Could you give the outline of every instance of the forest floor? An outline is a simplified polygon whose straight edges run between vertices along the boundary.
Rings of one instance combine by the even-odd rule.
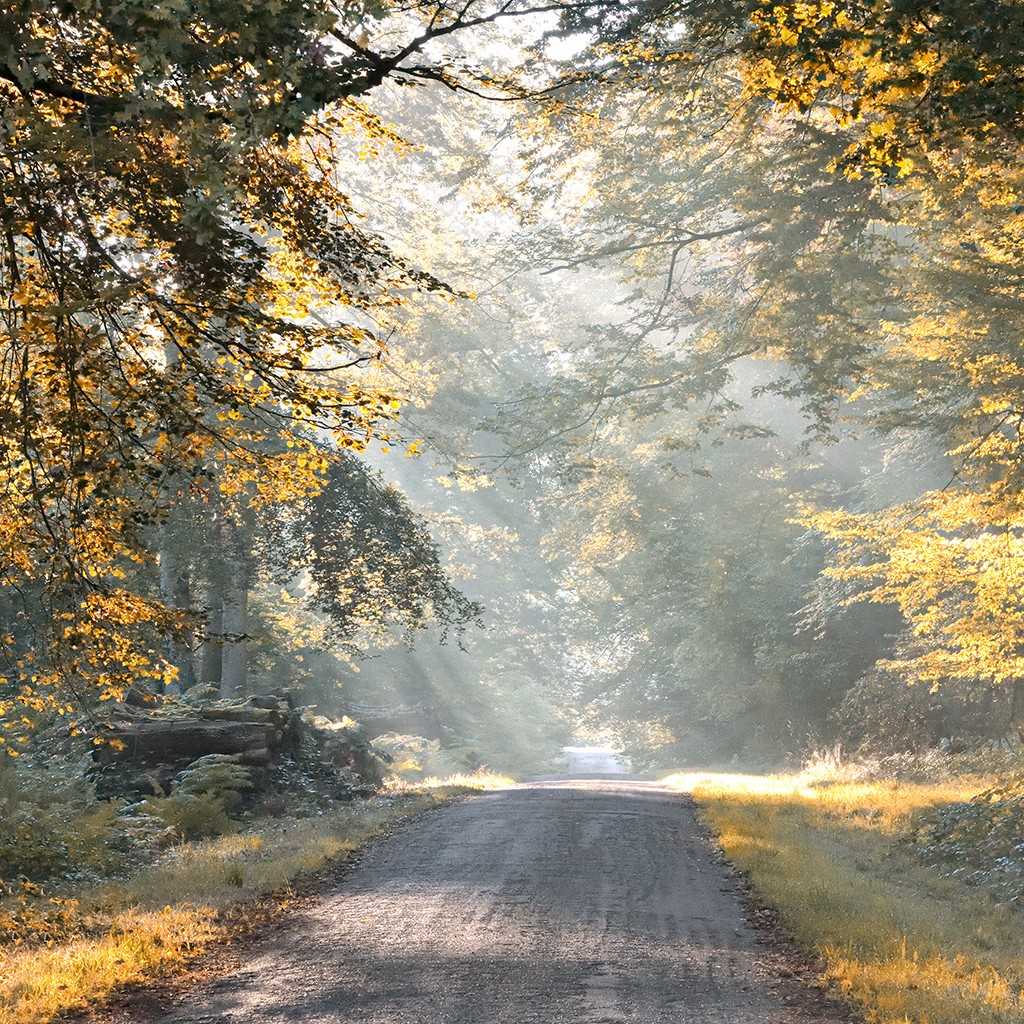
[[[471,791],[465,786],[413,791],[311,819],[280,819],[228,837],[181,846],[123,887],[54,911],[71,922],[73,935],[0,948],[0,1024],[37,1024],[75,1006],[86,1008],[60,1020],[110,1024],[204,1024],[354,1021],[429,1024],[577,1021],[581,1024],[703,1024],[843,1024],[865,1020],[886,1024],[1024,1024],[1022,918],[997,845],[988,850],[996,804],[969,800],[990,792],[998,773],[926,772],[921,778],[867,778],[855,768],[779,776],[701,773],[671,776],[658,783],[622,776],[557,777],[487,793],[452,805],[446,798]],[[948,822],[957,809],[972,831],[957,833],[951,859],[938,868],[921,845],[936,814]],[[986,849],[995,874],[979,873]],[[972,851],[963,842],[974,833],[981,845]]]
[[[186,992],[173,987],[93,1019],[144,1024],[303,1024],[358,1021],[421,1024],[549,1024],[553,1021],[715,1024],[844,1024],[861,1018],[830,998],[817,982],[817,966],[780,938],[776,929],[744,911],[744,887],[696,819],[692,800],[655,783],[607,779],[547,781],[481,795],[412,821],[399,832],[374,845],[320,895],[248,940],[230,971],[211,970]]]

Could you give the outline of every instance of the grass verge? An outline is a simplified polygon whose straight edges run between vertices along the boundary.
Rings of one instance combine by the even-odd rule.
[[[972,797],[991,781],[968,778],[930,785],[894,781],[854,782],[793,776],[681,775],[665,780],[675,788],[691,792],[730,861],[748,875],[758,899],[778,910],[784,926],[800,944],[817,951],[824,965],[824,979],[864,1010],[867,1020],[885,1024],[1006,1024],[1024,1022],[1024,956],[1021,912],[996,904],[989,894],[944,877],[918,859],[906,842],[923,810]]]
[[[287,905],[289,885],[298,878],[339,862],[404,820],[459,796],[507,785],[510,781],[487,776],[428,781],[372,801],[338,808],[311,819],[264,819],[238,834],[180,845],[128,880],[107,883],[75,899],[50,899],[36,891],[33,905],[6,919],[8,939],[0,949],[0,1024],[45,1024],[65,1013],[100,1002],[122,987],[182,968],[212,942],[226,940],[245,926],[258,899],[270,893],[280,893],[279,907]],[[49,913],[35,908],[47,904],[55,910]]]

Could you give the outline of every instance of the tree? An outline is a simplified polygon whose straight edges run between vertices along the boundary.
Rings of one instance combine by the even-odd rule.
[[[1016,692],[1020,642],[1013,584],[1020,478],[1020,172],[1013,154],[1019,147],[1021,13],[1017,4],[811,4],[667,2],[570,12],[555,35],[592,34],[563,78],[562,102],[518,117],[530,160],[518,196],[499,189],[488,209],[518,213],[521,230],[508,242],[508,265],[549,276],[548,296],[590,290],[588,315],[562,318],[554,357],[538,342],[512,399],[497,402],[487,425],[503,439],[502,462],[576,490],[581,514],[554,523],[569,549],[621,554],[624,568],[643,543],[637,521],[604,528],[617,502],[635,514],[645,461],[660,456],[681,472],[745,474],[742,457],[730,466],[715,453],[724,438],[747,437],[762,444],[779,425],[760,421],[748,387],[748,356],[768,360],[772,370],[755,375],[753,391],[800,403],[809,433],[831,443],[872,435],[907,478],[875,491],[846,487],[815,497],[821,511],[805,520],[841,544],[833,570],[883,605],[887,632],[901,632],[901,612],[919,632],[917,645],[902,642],[884,677],[987,681]],[[816,710],[819,725],[859,671],[859,628],[812,653],[788,642],[772,600],[743,602],[771,566],[755,569],[718,603],[697,597],[722,583],[709,568],[689,607],[704,637],[741,620],[743,634],[776,638],[741,663],[758,682],[793,686],[797,706],[806,693],[791,669],[839,676]],[[643,651],[669,675],[668,637],[608,614],[602,599],[578,618],[600,636],[591,650]],[[478,203],[480,167],[509,176],[508,159],[502,150],[467,161],[455,186]],[[808,569],[789,578],[790,615],[801,607],[803,586],[837,603],[850,595]],[[695,553],[678,545],[676,575],[654,564],[638,575],[685,579]],[[608,567],[592,560],[576,572],[597,595]],[[776,564],[802,535],[790,526],[774,533]],[[864,652],[885,658],[889,644],[877,635]],[[642,623],[658,618],[658,603],[640,601]],[[610,442],[643,431],[643,448]],[[931,471],[916,473],[923,450]]]
[[[314,494],[327,461],[312,430],[329,431],[340,448],[359,449],[374,432],[388,433],[398,402],[370,371],[383,357],[393,311],[411,291],[444,291],[441,282],[397,256],[384,240],[363,228],[350,198],[329,174],[332,152],[348,138],[366,152],[404,144],[358,98],[389,78],[439,81],[451,89],[496,88],[499,81],[443,52],[442,41],[506,20],[573,6],[561,3],[443,4],[424,10],[368,1],[334,9],[295,0],[279,4],[194,4],[172,9],[143,4],[51,4],[22,0],[0,13],[0,123],[3,208],[0,212],[0,290],[4,298],[0,407],[4,502],[0,525],[4,588],[23,602],[10,639],[10,707],[64,706],[63,687],[110,697],[142,676],[164,681],[173,675],[158,634],[184,627],[151,586],[149,528],[194,488],[214,487],[228,503]]]
[[[920,642],[888,665],[901,677],[993,683],[1018,692],[1020,636],[1013,564],[1020,506],[1020,173],[1017,164],[1021,17],[1018,4],[639,4],[565,25],[599,34],[568,79],[574,101],[527,126],[536,140],[533,188],[546,197],[577,196],[569,227],[542,222],[543,257],[566,275],[593,266],[619,273],[623,311],[579,338],[567,373],[529,397],[556,415],[539,421],[522,450],[553,444],[572,450],[633,416],[650,424],[681,421],[690,402],[706,403],[708,414],[682,439],[665,430],[662,443],[705,450],[723,430],[758,435],[761,426],[735,419],[744,400],[735,382],[747,356],[766,358],[778,369],[756,389],[801,401],[811,431],[832,439],[869,431],[885,438],[913,432],[947,453],[947,474],[916,495],[893,493],[874,506],[820,511],[807,519],[839,545],[833,572],[906,615]],[[587,105],[599,116],[575,116]]]
[[[639,0],[612,8],[604,7],[567,11],[560,32],[589,33],[593,44],[576,60],[567,80],[587,82],[597,72],[598,81],[660,81],[681,77],[700,86],[725,72],[739,74],[745,93],[807,120],[831,121],[851,130],[851,139],[836,165],[853,176],[864,174],[892,181],[928,168],[929,154],[951,156],[968,150],[998,165],[1005,146],[1019,145],[1021,133],[1021,43],[1024,38],[1024,16],[1015,0],[929,0],[911,5],[894,0],[856,0],[849,2],[786,0]],[[609,53],[617,57],[618,69],[609,62]]]
[[[396,488],[388,486],[354,457],[345,457],[330,466],[322,490],[306,499],[293,515],[285,517],[276,535],[282,542],[270,556],[270,564],[284,582],[298,579],[310,605],[328,618],[327,642],[333,647],[355,647],[360,634],[381,635],[397,625],[409,636],[431,624],[440,629],[443,643],[452,629],[460,636],[468,623],[479,620],[483,609],[454,587],[442,567],[438,549],[421,517],[415,513]]]

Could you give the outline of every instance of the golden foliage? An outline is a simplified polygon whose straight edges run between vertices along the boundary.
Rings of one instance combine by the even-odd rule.
[[[123,882],[110,883],[73,904],[62,904],[63,916],[22,914],[15,923],[17,935],[6,935],[0,949],[0,1024],[42,1024],[65,1012],[99,1003],[124,986],[184,966],[212,942],[230,939],[234,927],[246,927],[256,896],[273,892],[280,893],[279,909],[288,907],[290,881],[341,859],[406,818],[441,805],[445,800],[502,784],[500,780],[470,777],[458,780],[433,780],[425,787],[409,786],[386,802],[344,807],[316,818],[291,822],[287,830],[270,820],[244,834],[177,846],[155,864]],[[9,923],[0,904],[0,928]]]
[[[1018,495],[1001,483],[980,492],[963,488],[930,492],[915,501],[876,513],[856,513],[839,510],[808,510],[803,521],[835,543],[835,554],[825,574],[851,583],[855,600],[896,604],[921,642],[914,655],[882,663],[881,667],[894,669],[910,681],[921,681],[935,688],[946,679],[982,680],[1000,686],[1024,676],[1024,660],[1018,640],[1024,630],[1024,560],[1024,521]]]
[[[386,352],[380,335],[406,292],[443,286],[412,270],[359,224],[360,216],[333,176],[334,150],[355,147],[361,159],[409,148],[396,131],[353,97],[306,107],[281,60],[254,58],[328,26],[328,16],[288,4],[228,31],[214,19],[185,25],[167,19],[151,33],[135,31],[96,10],[44,8],[26,17],[20,42],[35,54],[35,64],[0,76],[0,124],[4,140],[0,218],[0,555],[5,618],[19,624],[10,637],[0,716],[59,707],[69,698],[114,697],[137,680],[169,680],[161,635],[182,631],[183,622],[150,594],[158,530],[176,505],[216,501],[223,514],[242,505],[299,500],[318,490],[333,447],[360,451],[373,435],[389,437],[400,401],[371,371]]]

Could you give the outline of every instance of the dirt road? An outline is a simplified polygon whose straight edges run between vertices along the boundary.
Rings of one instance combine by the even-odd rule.
[[[669,1024],[833,1024],[851,1019],[784,967],[744,920],[737,893],[696,824],[688,801],[651,783],[591,780],[541,783],[478,797],[424,817],[374,848],[346,877],[339,891],[310,908],[262,945],[244,969],[190,994],[180,1008],[159,1018],[159,1024],[345,1024]]]

